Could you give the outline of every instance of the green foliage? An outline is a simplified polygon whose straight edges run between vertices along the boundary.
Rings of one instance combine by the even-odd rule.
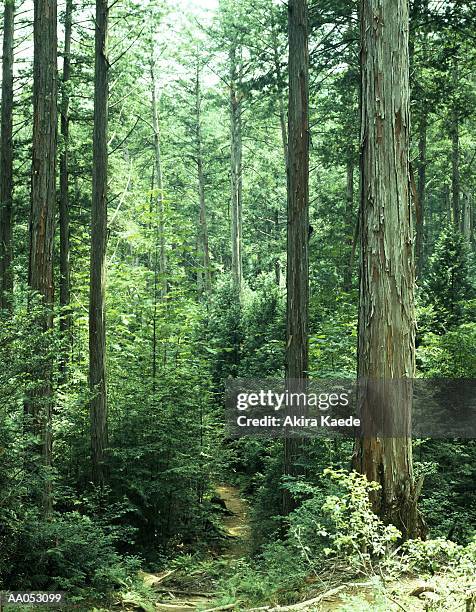
[[[221,1],[213,16],[185,4],[184,16],[171,2],[129,0],[111,3],[109,129],[109,201],[106,308],[109,433],[107,456],[108,485],[99,491],[91,485],[88,368],[89,236],[92,157],[93,36],[88,3],[75,1],[70,92],[70,130],[71,338],[60,335],[57,290],[52,330],[42,330],[43,306],[25,290],[28,275],[30,150],[32,118],[28,28],[18,41],[21,62],[16,62],[15,114],[14,267],[15,284],[13,313],[0,313],[0,581],[5,588],[64,588],[92,609],[91,599],[117,594],[126,606],[150,607],[150,596],[135,580],[139,554],[152,572],[168,564],[183,576],[199,571],[219,585],[222,604],[288,603],[299,599],[304,583],[330,564],[347,572],[371,572],[373,564],[386,561],[398,533],[372,514],[367,497],[375,485],[338,469],[349,464],[353,441],[309,440],[296,462],[301,477],[283,479],[282,440],[224,439],[222,393],[227,377],[282,378],[285,362],[286,171],[282,138],[286,122],[287,74],[286,5],[266,0]],[[441,227],[450,221],[451,180],[448,171],[453,120],[459,120],[461,199],[473,193],[476,176],[474,154],[474,11],[470,2],[444,3],[425,16],[422,2],[412,2],[412,104],[418,129],[427,122],[425,225],[425,276],[419,313],[419,370],[425,377],[476,377],[475,289],[467,238],[450,226],[439,236]],[[311,49],[310,295],[310,377],[355,377],[357,336],[356,237],[359,134],[357,1],[325,0],[310,5]],[[395,571],[439,571],[473,564],[476,515],[476,448],[474,442],[422,440],[415,444],[416,469],[427,476],[420,504],[432,534],[456,540],[457,546],[443,540],[407,545]],[[243,147],[243,288],[238,297],[230,279],[229,58],[233,46],[242,57],[238,93],[242,107]],[[206,555],[221,548],[221,517],[209,501],[215,483],[224,478],[238,482],[252,502],[253,559],[215,561]],[[52,360],[53,468],[42,466],[38,456],[39,434],[26,428],[25,402],[43,408],[36,395],[46,365]],[[157,269],[158,233],[157,182],[151,110],[151,60],[157,77],[167,269],[162,276]],[[204,291],[198,175],[201,154],[213,291]],[[283,489],[291,491],[298,507],[287,520],[281,516]],[[52,486],[53,515],[46,520],[37,499]],[[21,30],[30,19],[29,5],[18,23]],[[69,357],[66,375],[59,368],[63,355]],[[167,276],[167,297],[156,289]],[[55,263],[60,234],[55,232]],[[418,157],[416,129],[413,156]]]
[[[356,367],[357,322],[355,308],[345,300],[336,300],[333,310],[329,310],[328,316],[317,327],[317,332],[310,335],[309,344],[310,376],[317,378],[327,378],[342,379],[355,377]]]
[[[466,378],[470,379],[476,377],[476,323],[468,323],[461,325],[442,335],[428,334],[423,338],[422,344],[419,348],[417,353],[421,369],[425,372],[425,377],[434,378]]]
[[[243,309],[243,329],[246,330],[243,335],[242,356],[240,367],[240,376],[244,378],[272,378],[281,376],[284,358],[285,312],[284,297],[274,278],[263,276],[257,278],[257,288],[247,294]]]
[[[372,562],[383,558],[390,553],[401,534],[393,525],[384,525],[372,510],[369,496],[371,492],[376,490],[381,486],[374,482],[368,482],[365,476],[343,470],[325,469],[324,474],[337,489],[335,494],[326,495],[324,501],[321,489],[304,484],[296,487],[311,496],[290,516],[289,540],[314,569],[324,558],[339,560],[343,559],[356,570],[368,572],[372,566]]]
[[[428,278],[426,284],[427,303],[432,305],[434,313],[434,331],[441,334],[464,322],[465,314],[464,306],[466,301],[474,297],[475,290],[469,256],[468,246],[465,239],[461,233],[453,228],[448,227],[441,234],[435,248],[434,253],[430,259]]]
[[[122,557],[115,551],[114,538],[88,517],[77,513],[67,513],[53,516],[50,521],[42,521],[30,511],[17,526],[8,544],[10,569],[4,574],[4,584],[13,590],[63,590],[68,592],[70,596],[79,600],[106,596],[113,590],[125,585],[128,577],[138,571],[139,560],[132,557]]]
[[[210,346],[204,346],[205,350],[212,356],[212,374],[214,383],[223,385],[223,381],[230,376],[237,376],[240,356],[240,348],[242,341],[242,317],[240,303],[232,284],[231,278],[227,276],[218,283],[213,296],[213,300],[206,325],[206,332],[210,342]]]
[[[414,454],[418,470],[422,465],[427,466],[423,492],[420,501],[420,508],[430,529],[430,533],[435,536],[451,539],[462,544],[466,543],[473,537],[475,532],[474,527],[476,519],[476,500],[475,477],[476,445],[474,440],[430,440],[419,441],[415,448]]]

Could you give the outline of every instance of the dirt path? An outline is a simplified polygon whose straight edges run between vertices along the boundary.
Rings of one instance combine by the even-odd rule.
[[[223,533],[226,537],[220,553],[220,558],[227,559],[241,558],[247,555],[250,549],[251,533],[249,522],[249,504],[241,495],[240,489],[228,484],[219,484],[214,487],[216,495],[222,499],[228,512],[221,520]],[[171,571],[158,574],[149,574],[143,573],[144,582],[161,593],[160,600],[155,606],[155,610],[159,612],[186,612],[200,609],[205,610],[213,607],[214,594],[199,594],[192,589],[187,593],[188,585],[173,585],[175,572]]]
[[[230,539],[224,556],[237,558],[245,556],[249,552],[250,544],[251,531],[249,523],[249,505],[247,501],[241,497],[241,491],[236,487],[226,484],[222,484],[215,487],[215,491],[225,503],[227,509],[231,514],[223,518],[223,527],[225,532]]]

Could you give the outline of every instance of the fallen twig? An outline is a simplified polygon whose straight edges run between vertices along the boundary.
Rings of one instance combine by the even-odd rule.
[[[304,610],[309,607],[315,605],[319,603],[323,600],[334,595],[335,595],[344,589],[346,585],[341,585],[323,593],[312,599],[308,600],[295,604],[287,606],[279,606],[272,608],[270,608],[270,612],[282,612],[296,610]]]
[[[146,585],[152,588],[161,583],[167,578],[177,570],[169,570],[157,575],[155,574],[150,574],[143,572],[139,573]]]

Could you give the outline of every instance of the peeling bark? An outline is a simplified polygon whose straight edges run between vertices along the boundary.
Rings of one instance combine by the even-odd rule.
[[[309,227],[309,58],[308,45],[309,29],[307,0],[290,0],[288,8],[289,65],[288,147],[287,182],[288,209],[287,240],[287,312],[286,377],[289,385],[296,391],[302,390],[308,374],[308,321],[309,275],[308,241]],[[292,474],[295,469],[295,459],[299,448],[294,438],[284,438],[284,474]],[[283,500],[283,510],[285,515],[292,509],[293,503],[289,493],[285,492]]]
[[[363,414],[384,408],[386,421],[410,429],[412,404],[411,385],[384,385],[386,380],[412,379],[415,369],[414,271],[409,176],[409,142],[410,128],[408,31],[409,25],[408,5],[406,0],[362,0],[361,23],[362,122],[361,131],[361,257],[358,374],[362,381],[380,380],[385,394],[379,398],[381,404],[376,406],[371,394],[363,393],[360,399]],[[372,498],[374,510],[388,523],[392,523],[401,529],[404,537],[419,535],[420,526],[417,508],[417,488],[414,483],[411,440],[410,436],[395,438],[367,438],[356,441],[355,467],[370,480],[379,482],[382,488]]]
[[[35,320],[41,332],[47,332],[53,325],[52,310],[54,298],[53,273],[53,258],[56,193],[57,112],[57,5],[55,0],[34,0],[34,48],[33,125],[31,200],[30,231],[29,286],[40,297],[44,310]],[[30,426],[41,438],[41,448],[43,464],[49,468],[52,458],[52,438],[51,427],[53,400],[52,377],[53,364],[50,357],[45,356],[40,371],[33,372],[36,385],[32,395],[25,404],[26,413],[30,418]],[[48,486],[44,494],[44,508],[46,515],[51,512],[51,492]]]

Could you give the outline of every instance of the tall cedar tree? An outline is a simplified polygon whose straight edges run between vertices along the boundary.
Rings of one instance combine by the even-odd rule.
[[[60,159],[60,187],[59,210],[60,238],[60,306],[67,309],[70,303],[70,234],[69,171],[69,106],[70,98],[68,89],[71,76],[71,46],[72,24],[73,0],[67,0],[66,4],[65,19],[64,50],[63,64],[61,114],[61,134],[63,141],[63,146]],[[60,366],[65,375],[71,341],[70,337],[71,319],[70,313],[66,311],[61,314],[60,326],[66,340]]]
[[[370,480],[380,482],[381,488],[373,497],[374,509],[384,520],[397,526],[406,538],[419,535],[419,521],[417,509],[417,488],[414,483],[411,438],[408,434],[411,422],[412,394],[410,384],[397,384],[396,380],[411,379],[415,374],[414,270],[410,205],[409,158],[410,111],[409,106],[409,20],[407,0],[363,0],[361,7],[361,94],[362,98],[361,217],[361,262],[358,367],[360,380],[395,381],[378,386],[379,399],[369,390],[361,396],[363,415],[383,409],[386,422],[399,427],[402,431],[401,437],[369,437],[356,441],[356,466]]]
[[[34,44],[33,125],[30,236],[29,277],[29,287],[40,296],[44,309],[36,321],[41,331],[45,332],[52,327],[52,310],[54,294],[53,277],[53,257],[56,193],[57,112],[57,4],[55,0],[34,0]],[[25,405],[33,430],[41,436],[41,449],[44,465],[51,465],[52,444],[51,429],[52,407],[52,365],[50,356],[46,354],[34,376],[37,383],[32,397]],[[50,511],[51,497],[46,490],[45,499],[45,510]]]
[[[288,135],[287,194],[288,199],[287,256],[287,333],[286,356],[286,377],[295,392],[303,386],[308,370],[308,320],[309,274],[308,242],[309,228],[309,64],[308,41],[308,9],[306,0],[291,0],[288,5],[289,69]],[[295,439],[286,437],[284,448],[284,474],[292,474],[296,456],[297,446]],[[286,515],[293,507],[289,494],[285,493],[283,501],[283,510]]]
[[[89,325],[89,349],[90,353],[89,380],[91,395],[90,409],[91,429],[92,477],[94,483],[102,487],[105,480],[105,453],[108,441],[107,424],[106,352],[105,321],[105,263],[107,236],[107,201],[108,147],[107,137],[108,125],[108,73],[109,69],[108,54],[108,0],[97,0],[96,4],[94,120],[93,145],[93,181],[92,204],[91,240],[90,285]]]
[[[14,23],[15,7],[14,0],[6,0],[4,10],[3,35],[2,86],[1,128],[0,141],[0,309],[11,307],[11,293],[13,289],[13,279],[11,267],[12,257],[13,167],[13,142],[12,138],[13,120],[13,61],[14,39]]]

